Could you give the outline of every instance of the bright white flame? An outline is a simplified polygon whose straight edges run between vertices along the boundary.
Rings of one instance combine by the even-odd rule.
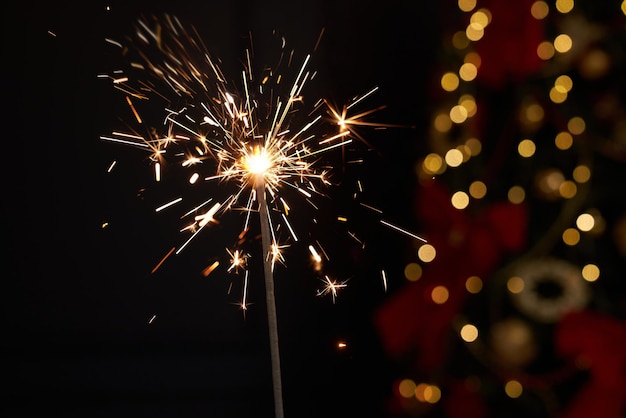
[[[271,160],[265,148],[261,148],[255,147],[254,152],[250,154],[243,157],[243,165],[245,170],[252,174],[258,175],[266,173],[270,168],[272,164]]]

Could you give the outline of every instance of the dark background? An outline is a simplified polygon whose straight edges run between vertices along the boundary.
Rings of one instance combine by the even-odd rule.
[[[199,273],[213,254],[198,244],[155,274],[149,272],[168,249],[180,243],[176,223],[168,224],[153,215],[154,202],[166,199],[151,191],[149,168],[134,151],[99,141],[100,135],[108,134],[123,102],[97,75],[110,71],[112,55],[104,37],[116,39],[131,33],[139,14],[168,12],[197,27],[209,49],[225,63],[226,70],[239,71],[249,33],[264,35],[273,29],[281,31],[292,48],[309,52],[322,28],[326,30],[315,59],[326,90],[319,93],[340,104],[378,85],[379,90],[369,103],[388,105],[377,120],[414,127],[394,130],[393,135],[372,134],[371,141],[382,154],[358,174],[378,204],[396,223],[414,227],[409,206],[413,172],[412,165],[427,116],[426,90],[439,32],[437,7],[408,2],[390,2],[369,6],[357,1],[255,2],[95,2],[24,2],[5,7],[3,18],[3,68],[5,87],[3,212],[7,226],[3,300],[5,364],[8,369],[3,406],[9,416],[23,416],[39,410],[51,416],[118,417],[273,416],[273,396],[261,266],[250,265],[250,306],[245,316],[235,304],[240,290],[226,294],[230,280],[224,271],[205,278]],[[347,413],[377,415],[391,389],[393,368],[384,357],[371,322],[372,309],[384,298],[379,269],[388,268],[391,289],[401,283],[406,239],[362,221],[371,245],[358,262],[340,262],[349,255],[337,254],[336,269],[353,279],[334,305],[330,297],[315,297],[319,284],[299,249],[275,274],[285,416],[342,416]],[[105,172],[113,159],[119,166],[111,175]],[[336,348],[338,341],[347,341],[347,349]],[[231,231],[220,238],[227,245]]]
[[[263,276],[258,242],[250,242],[248,311],[240,310],[242,277],[219,270],[204,278],[200,271],[231,246],[243,220],[234,212],[154,273],[150,271],[172,247],[181,245],[180,223],[168,214],[155,214],[154,208],[178,193],[177,177],[155,186],[145,153],[99,139],[120,126],[119,115],[128,110],[122,95],[99,77],[123,63],[104,38],[122,39],[131,34],[139,16],[167,12],[196,27],[212,56],[221,58],[225,74],[236,79],[252,35],[258,60],[275,53],[264,40],[275,29],[300,56],[311,51],[322,28],[325,33],[312,61],[317,73],[314,95],[341,104],[378,86],[366,106],[387,105],[371,118],[400,128],[359,130],[376,151],[363,150],[363,165],[351,165],[339,187],[329,189],[317,212],[302,211],[303,243],[320,237],[329,251],[328,271],[349,285],[336,298],[316,296],[322,282],[309,264],[306,245],[288,247],[285,266],[277,266],[275,278],[285,417],[494,417],[581,418],[590,410],[615,418],[623,418],[626,381],[626,292],[624,288],[626,219],[625,46],[623,4],[619,1],[577,1],[572,13],[557,13],[552,2],[546,20],[529,19],[530,1],[478,1],[495,15],[476,47],[483,59],[477,79],[448,94],[439,83],[444,71],[457,71],[468,51],[452,48],[452,34],[466,27],[470,14],[461,12],[455,2],[272,1],[11,2],[3,7],[3,219],[7,225],[2,280],[3,416],[141,417],[273,417],[274,405]],[[576,270],[591,262],[602,271],[579,318],[546,323],[513,304],[506,285],[511,266],[535,263],[535,274],[547,265],[543,256],[559,259]],[[484,152],[455,169],[424,177],[421,163],[428,152],[441,155],[470,136],[480,138]],[[543,194],[536,186],[548,168],[559,170],[569,179],[574,165],[588,163],[593,175],[572,200]],[[416,241],[387,228],[351,199],[357,179],[365,186],[360,198],[382,210],[384,219],[436,241],[437,257],[430,265],[419,260]],[[432,117],[451,108],[462,92],[472,93],[478,103],[478,115],[444,133],[433,130]],[[520,366],[517,352],[493,362],[496,349],[511,349],[515,339],[488,340],[496,324],[508,331],[532,330],[533,361]],[[604,224],[572,246],[564,244],[560,234],[584,211],[598,211]],[[576,49],[540,63],[535,50],[540,39],[553,39],[558,33],[571,33]],[[448,193],[465,189],[477,178],[488,183],[488,195],[462,211],[450,207]],[[569,150],[556,150],[553,139],[572,116],[583,116],[588,127]],[[400,380],[437,384],[443,393],[435,405],[399,392]],[[564,104],[551,103],[547,93],[560,73],[571,76],[575,86]],[[546,116],[534,129],[521,122],[520,112],[531,99],[542,104]],[[469,296],[463,284],[480,264],[486,265],[483,292]],[[460,320],[472,321],[480,331],[477,343],[463,344],[456,328]],[[435,307],[429,292],[437,283],[458,290],[445,304]],[[354,232],[367,244],[361,249],[335,223],[336,215],[348,215]],[[516,144],[523,138],[533,138],[538,148],[533,158],[520,158]],[[537,291],[552,308],[566,289],[549,285]],[[523,187],[527,197],[521,206],[506,201],[507,191],[515,184]],[[514,377],[523,383],[524,395],[516,399],[505,394],[505,383]],[[408,262],[419,262],[424,276],[410,284],[403,275]],[[414,331],[393,356],[385,345],[407,329]],[[519,245],[506,253],[507,242],[515,241],[518,230]],[[388,290],[384,290],[380,272],[387,272]],[[412,316],[393,315],[398,305]],[[431,184],[441,187],[442,195],[432,195]],[[309,228],[311,217],[319,218],[319,227]],[[562,278],[565,270],[554,270],[552,279]],[[484,218],[498,212],[499,220]]]

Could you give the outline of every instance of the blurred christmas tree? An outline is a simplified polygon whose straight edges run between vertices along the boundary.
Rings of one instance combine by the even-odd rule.
[[[376,313],[376,325],[385,349],[399,369],[389,402],[389,417],[443,417],[458,418],[505,417],[590,417],[617,418],[626,416],[626,187],[623,182],[626,178],[626,1],[520,0],[516,2],[461,0],[448,5],[437,79],[433,86],[433,113],[429,141],[416,167],[415,216],[428,243],[410,249],[414,259],[405,268],[406,284],[392,293]]]

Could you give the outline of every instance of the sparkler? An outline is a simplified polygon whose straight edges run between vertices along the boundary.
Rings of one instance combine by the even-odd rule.
[[[390,125],[368,122],[365,118],[382,107],[351,114],[358,104],[375,92],[375,88],[339,109],[321,98],[308,107],[302,91],[317,75],[310,68],[311,55],[306,55],[298,66],[294,51],[287,52],[283,39],[276,67],[263,67],[258,78],[253,67],[253,49],[247,49],[240,81],[232,84],[222,72],[219,61],[213,58],[193,28],[188,28],[173,16],[166,15],[162,18],[138,19],[135,36],[128,45],[106,39],[130,59],[130,69],[102,76],[124,95],[133,120],[126,128],[101,137],[105,141],[121,144],[146,151],[154,170],[155,181],[159,182],[172,163],[192,171],[187,181],[192,185],[201,180],[228,186],[229,194],[221,201],[207,196],[180,217],[186,222],[181,231],[187,237],[180,245],[171,249],[152,271],[153,273],[173,254],[179,254],[206,228],[230,212],[240,209],[246,216],[235,248],[226,248],[230,261],[227,272],[245,271],[245,282],[241,309],[247,310],[248,254],[241,247],[250,228],[251,213],[259,212],[276,417],[283,417],[277,323],[273,273],[277,263],[284,264],[283,250],[299,238],[290,219],[292,207],[288,202],[288,193],[294,194],[315,208],[314,198],[323,195],[322,189],[331,185],[330,170],[321,164],[322,156],[337,148],[343,150],[355,139],[369,147],[368,142],[356,131],[359,126],[385,127]],[[346,287],[346,281],[338,282],[325,275],[319,296],[331,294],[334,303],[338,290]],[[308,246],[312,257],[318,265],[328,255],[318,241]],[[185,198],[178,196],[157,207],[156,212],[169,211],[185,202]],[[203,275],[209,275],[219,267],[218,261],[204,269]],[[283,69],[294,72],[293,80],[286,85]],[[279,241],[278,231],[287,230],[290,241]],[[421,238],[388,223],[383,223],[414,238]],[[375,211],[371,205],[362,206]],[[151,107],[146,113],[139,110]]]

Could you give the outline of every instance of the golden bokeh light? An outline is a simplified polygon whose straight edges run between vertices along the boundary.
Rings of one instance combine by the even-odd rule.
[[[448,166],[453,167],[457,167],[461,165],[463,163],[464,157],[463,153],[458,149],[454,148],[447,151],[445,157],[445,161]]]
[[[460,68],[459,69],[459,75],[462,80],[467,81],[471,81],[475,79],[478,71],[476,66],[472,63],[471,62],[467,62],[463,64],[462,64]]]
[[[465,141],[465,145],[470,148],[471,154],[472,156],[476,156],[480,154],[482,150],[482,144],[480,140],[476,138],[470,138]]]
[[[459,124],[465,122],[468,116],[468,112],[466,108],[460,105],[456,105],[451,108],[450,113],[450,120],[455,123]]]
[[[480,55],[476,52],[472,51],[467,53],[464,58],[464,62],[473,64],[476,67],[477,71],[480,67],[482,61]]]
[[[441,391],[438,386],[425,383],[421,383],[416,386],[414,393],[415,397],[418,401],[433,404],[437,403],[441,398]]]
[[[484,35],[484,26],[478,23],[470,23],[467,27],[465,32],[467,37],[470,41],[475,41],[473,42],[480,40]]]
[[[562,197],[566,199],[570,199],[574,197],[575,196],[577,192],[577,188],[576,184],[572,181],[568,180],[564,180],[559,187],[559,192],[561,196]]]
[[[591,214],[587,213],[582,213],[584,214],[579,215],[576,220],[576,225],[579,230],[585,232],[591,231],[594,227],[595,223],[595,219],[594,218]]]
[[[526,158],[530,157],[534,155],[536,150],[536,146],[534,142],[532,140],[528,139],[523,139],[518,145],[518,151],[519,155]]]
[[[448,113],[440,113],[435,116],[433,123],[435,130],[442,133],[448,132],[451,128],[452,126],[452,122]]]
[[[523,391],[523,387],[521,383],[519,381],[515,380],[508,380],[504,386],[505,392],[510,398],[517,398],[521,396]]]
[[[433,302],[437,304],[442,304],[448,301],[449,297],[449,292],[447,288],[444,286],[440,285],[434,287],[431,292],[431,297]]]
[[[573,246],[577,244],[580,240],[580,233],[577,229],[573,228],[567,228],[562,234],[562,239],[565,244],[569,246]]]
[[[472,276],[468,277],[465,283],[466,290],[470,293],[475,294],[479,293],[481,291],[483,287],[483,283],[481,278],[477,276]]]
[[[600,276],[600,270],[598,266],[594,264],[588,264],[584,266],[583,267],[581,271],[581,272],[583,279],[587,281],[588,282],[594,282],[598,280]]]
[[[416,385],[415,393],[415,397],[418,401],[423,402],[427,402],[424,394],[426,390],[429,386],[427,383],[420,383]]]
[[[520,293],[524,290],[525,286],[525,282],[524,282],[523,278],[522,278],[518,276],[513,276],[508,279],[506,284],[507,290],[511,293],[516,294]]]
[[[555,144],[558,149],[562,150],[566,150],[570,148],[573,144],[573,136],[568,132],[563,131],[558,133],[555,138]]]
[[[486,196],[487,191],[487,187],[485,183],[481,181],[475,181],[471,183],[469,188],[469,192],[472,197],[476,199],[481,199]]]
[[[434,247],[430,244],[423,244],[418,250],[418,258],[422,261],[427,263],[433,261],[436,256],[436,251]]]
[[[478,13],[484,14],[487,20],[487,26],[492,20],[492,14],[490,10],[486,8],[482,7],[484,8],[480,8],[477,12]],[[481,19],[480,17],[479,19]]]
[[[531,14],[535,19],[540,20],[544,19],[548,16],[549,12],[549,8],[548,4],[544,1],[542,0],[538,0],[533,3],[531,7]]]
[[[410,398],[414,397],[416,386],[415,382],[411,379],[409,378],[405,378],[407,379],[403,379],[398,383],[397,388],[398,392],[402,397],[406,398]]]
[[[512,186],[509,190],[507,194],[507,198],[511,203],[518,204],[522,203],[525,199],[526,193],[524,189],[520,186]]]
[[[570,91],[573,87],[573,83],[572,78],[566,75],[562,75],[556,78],[554,85],[558,90],[566,93]]]
[[[591,171],[588,166],[584,165],[578,165],[578,166],[574,168],[572,175],[574,180],[579,183],[585,183],[589,181],[591,177]]]
[[[418,263],[412,262],[413,263],[408,263],[405,267],[404,271],[404,275],[407,280],[412,282],[416,281],[420,279],[422,275],[422,268]]]
[[[555,5],[556,9],[561,13],[565,14],[571,12],[574,7],[574,0],[556,0]]]
[[[444,90],[449,92],[453,91],[457,89],[459,85],[459,78],[455,73],[451,72],[446,72],[441,78],[441,85]]]
[[[458,6],[461,11],[468,12],[472,11],[476,6],[477,0],[458,0]]]
[[[545,61],[549,60],[550,59],[554,56],[555,52],[555,51],[554,47],[552,43],[548,41],[543,41],[538,45],[537,50],[537,54],[539,58]]]
[[[423,394],[425,401],[431,404],[434,404],[438,402],[441,398],[441,391],[439,387],[435,385],[428,385],[424,390]]]
[[[491,15],[489,11],[488,10],[483,8],[484,9],[480,9],[472,14],[470,18],[470,22],[471,24],[475,24],[481,26],[483,29],[489,25],[491,19]]]
[[[557,87],[552,87],[549,92],[549,97],[550,99],[553,103],[558,104],[565,102],[568,96],[568,93]]]
[[[464,341],[469,343],[473,342],[478,338],[479,332],[477,327],[471,324],[466,324],[461,328],[460,332],[460,336],[463,340]]]
[[[532,103],[525,108],[525,115],[526,119],[530,122],[539,122],[543,120],[545,112],[542,106],[536,103]]]
[[[554,40],[553,44],[556,51],[560,53],[565,53],[572,49],[573,43],[573,42],[570,36],[566,34],[559,34]]]
[[[475,99],[472,95],[468,94],[463,94],[459,99],[459,105],[463,106],[467,111],[468,117],[471,117],[475,115],[477,110],[476,100]]]
[[[559,190],[562,184],[565,180],[563,173],[559,170],[555,168],[549,168],[538,171],[535,177],[535,182],[534,186],[539,195],[549,200],[556,200],[561,197]]]
[[[466,33],[463,31],[458,31],[453,35],[452,40],[452,44],[456,49],[461,50],[462,50],[468,47],[470,43],[470,41],[467,37]]]
[[[424,159],[422,165],[423,170],[428,174],[437,174],[442,172],[444,164],[444,159],[439,155],[435,153],[429,153]]]
[[[457,191],[452,195],[451,200],[452,205],[457,209],[461,210],[466,208],[469,204],[469,197],[465,192],[461,191]]]
[[[568,121],[567,126],[569,132],[574,135],[578,135],[582,134],[585,130],[586,128],[586,124],[583,118],[579,117],[573,117]]]

